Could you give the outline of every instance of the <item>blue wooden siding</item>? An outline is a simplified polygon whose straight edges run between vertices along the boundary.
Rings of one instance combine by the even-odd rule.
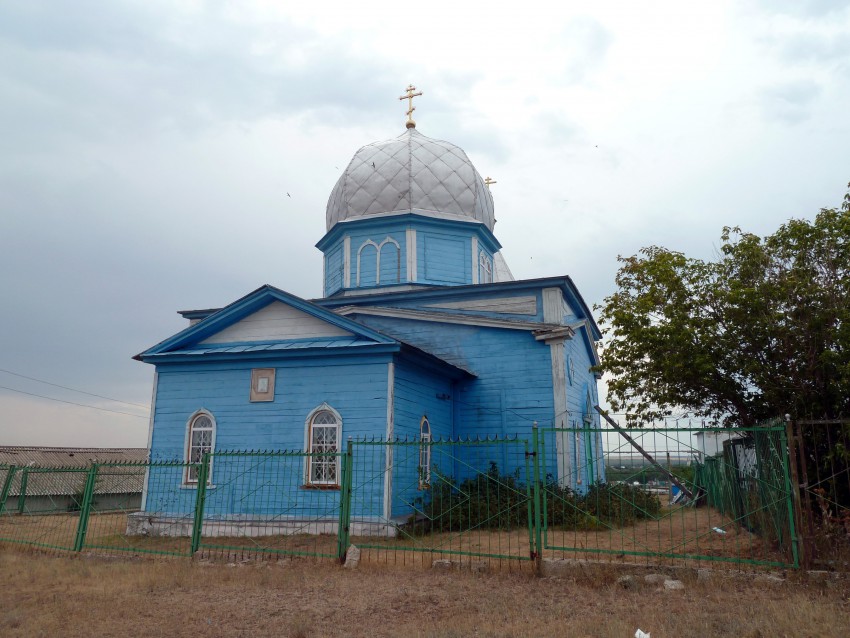
[[[420,282],[437,284],[466,283],[471,283],[471,231],[448,233],[424,232],[417,232],[417,254],[419,277]]]
[[[532,422],[537,420],[541,427],[551,426],[553,414],[553,394],[549,346],[535,340],[530,332],[363,316],[361,322],[469,370],[478,375],[477,379],[456,382],[452,393],[454,432],[455,437],[481,437],[518,434],[521,438],[530,438]],[[497,463],[501,472],[513,473],[520,462],[517,458],[509,459],[499,451],[499,458],[486,459]]]
[[[278,449],[305,450],[305,421],[312,410],[326,402],[340,414],[342,419],[341,443],[349,437],[384,436],[386,428],[388,357],[347,357],[347,359],[264,362],[255,365],[250,362],[159,366],[154,428],[151,453],[153,459],[184,459],[187,422],[196,409],[205,408],[216,418],[215,450]],[[239,496],[246,488],[244,476],[239,483],[231,481],[227,466],[235,461],[220,458],[215,461],[207,512],[211,514],[269,514],[258,509],[261,499],[241,500]],[[182,495],[193,488],[162,486],[162,494],[155,492],[161,485],[151,480],[148,496],[148,510],[153,511],[165,502],[176,508],[174,513],[186,513],[194,495]],[[251,367],[272,367],[276,368],[275,401],[266,403],[249,403]],[[297,489],[292,495],[293,511],[305,516],[317,515],[315,510],[330,507],[339,494],[334,492]],[[298,471],[297,479],[303,482],[305,470],[296,459],[287,471]],[[259,464],[255,472],[256,488],[266,489]],[[382,485],[377,481],[370,489],[378,492],[370,502],[382,501]],[[298,511],[301,506],[312,510]]]
[[[423,416],[427,415],[433,439],[451,439],[453,430],[452,423],[453,414],[452,399],[453,385],[451,381],[398,358],[395,368],[394,422],[395,436],[401,440],[418,441],[420,437],[420,424]],[[413,510],[413,500],[425,496],[425,490],[420,489],[420,469],[419,462],[422,445],[401,445],[394,447],[394,460],[392,516],[410,515]],[[430,468],[432,481],[440,480],[439,476],[451,476],[455,470],[451,455],[440,453],[442,446],[430,446],[431,454]]]
[[[325,294],[330,295],[343,287],[344,283],[343,279],[344,275],[343,243],[340,241],[335,247],[326,254],[325,271]]]

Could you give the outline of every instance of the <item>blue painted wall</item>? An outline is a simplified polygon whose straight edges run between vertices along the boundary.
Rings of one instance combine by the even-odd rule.
[[[343,244],[341,240],[336,246],[327,253],[325,264],[325,289],[327,295],[332,294],[344,286],[344,273]]]
[[[453,231],[433,232],[417,231],[417,241],[418,281],[422,283],[437,284],[467,284],[472,283],[471,270],[471,232],[466,229]]]
[[[215,447],[217,451],[254,449],[305,450],[305,421],[312,410],[326,402],[342,416],[342,443],[349,437],[384,436],[386,431],[388,363],[390,356],[352,356],[329,359],[180,364],[159,365],[154,428],[151,453],[153,459],[184,459],[188,420],[197,410],[203,408],[212,413],[216,421]],[[300,489],[305,481],[304,459],[280,459],[257,464],[247,473],[239,468],[237,457],[215,459],[207,514],[267,514],[278,507],[273,498],[256,494],[249,499],[244,499],[246,475],[259,488],[270,489],[274,464],[280,479],[285,478],[293,515],[316,515],[318,511],[332,510],[339,493],[333,491]],[[194,500],[194,488],[170,487],[156,480],[150,480],[146,511],[185,513]],[[276,368],[275,398],[273,402],[251,403],[249,397],[251,371],[253,367]],[[382,493],[375,496],[375,502],[381,501]]]
[[[342,249],[344,237],[348,236],[350,240],[351,287],[367,288],[408,283],[406,230],[416,229],[417,283],[437,285],[472,284],[472,267],[471,241],[473,236],[477,237],[479,248],[492,258],[495,251],[500,247],[494,236],[483,225],[429,218],[417,215],[402,214],[385,218],[368,218],[336,225],[317,245],[325,254],[325,295],[329,296],[339,291],[344,284],[340,268],[343,255],[337,258],[335,251]],[[381,273],[377,272],[377,253],[370,247],[361,249],[368,240],[381,247]],[[358,285],[358,252],[360,252],[360,277]],[[391,242],[383,243],[389,237],[399,246]]]
[[[530,438],[532,421],[539,421],[541,427],[550,425],[554,408],[549,346],[535,340],[530,332],[364,316],[359,318],[362,323],[393,336],[473,372],[478,379],[456,382],[452,393],[454,432],[455,437],[483,438],[516,434],[523,438]],[[524,459],[505,448],[488,447],[488,452],[492,457],[477,459],[480,463],[496,462],[501,472],[512,473],[519,467],[521,472],[525,471]]]

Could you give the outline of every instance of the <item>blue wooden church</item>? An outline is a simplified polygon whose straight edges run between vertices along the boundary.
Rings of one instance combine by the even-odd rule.
[[[416,129],[409,110],[406,130],[396,138],[366,145],[357,151],[332,190],[326,210],[327,232],[316,245],[324,255],[324,295],[308,301],[266,284],[221,309],[182,311],[190,326],[134,357],[156,367],[149,446],[152,459],[199,460],[205,451],[253,449],[283,449],[319,452],[339,451],[349,437],[423,440],[516,435],[529,437],[533,421],[544,427],[599,426],[591,406],[598,404],[595,342],[602,338],[587,306],[569,276],[515,281],[500,252],[501,245],[494,232],[494,203],[489,187],[460,147],[427,137]],[[546,472],[577,491],[603,477],[601,441],[597,435],[553,435],[555,453]],[[313,456],[305,461],[299,487],[332,490],[339,485],[339,464],[334,457]],[[186,470],[178,480],[185,493],[197,484],[197,471]],[[388,520],[394,516],[392,494],[383,494],[384,511],[374,513]],[[151,483],[144,498],[151,510],[156,499]],[[389,480],[375,489],[393,490]],[[217,483],[213,466],[209,485]]]

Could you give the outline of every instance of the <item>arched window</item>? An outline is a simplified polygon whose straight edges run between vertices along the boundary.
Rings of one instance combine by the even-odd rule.
[[[378,285],[388,285],[400,283],[400,269],[401,265],[400,254],[400,246],[393,238],[387,237],[380,243],[378,260],[379,266]]]
[[[194,464],[201,464],[204,453],[210,453],[214,450],[215,428],[215,420],[212,414],[206,410],[202,409],[191,415],[187,425],[186,448],[186,462]],[[185,484],[197,484],[199,467],[194,465],[186,467]],[[211,483],[212,470],[210,464],[210,470],[207,477],[207,484]]]
[[[479,255],[479,266],[480,270],[479,275],[479,283],[493,283],[493,266],[491,258],[482,250]]]
[[[310,414],[307,419],[307,436],[306,447],[308,454],[306,468],[306,484],[311,486],[332,487],[338,487],[340,478],[340,446],[342,421],[339,413],[325,403]]]
[[[419,476],[419,489],[429,489],[431,480],[431,444],[432,438],[430,424],[427,416],[423,416],[420,423],[420,443],[418,472]]]
[[[378,271],[378,245],[370,240],[368,240],[360,246],[357,256],[357,287],[369,287],[377,285]]]

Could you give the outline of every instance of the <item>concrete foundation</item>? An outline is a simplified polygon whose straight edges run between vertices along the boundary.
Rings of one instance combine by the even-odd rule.
[[[255,537],[306,534],[311,535],[327,534],[334,535],[338,534],[338,521],[334,519],[312,519],[246,516],[235,515],[231,516],[204,520],[201,535],[208,538],[215,537]],[[138,512],[128,515],[126,534],[132,536],[173,537],[188,537],[192,534],[193,516],[173,516]],[[350,522],[350,536],[395,537],[398,531],[396,525],[382,520],[365,520],[361,519]]]

